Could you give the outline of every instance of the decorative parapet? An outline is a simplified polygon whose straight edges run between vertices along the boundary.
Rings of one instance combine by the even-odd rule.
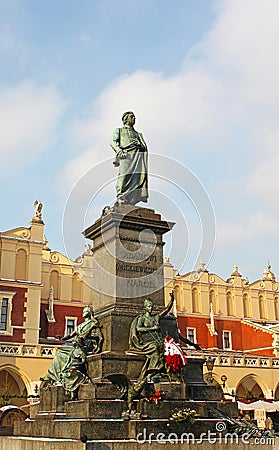
[[[13,344],[9,343],[9,344],[5,343],[0,345],[0,356],[9,356],[26,357],[53,358],[55,355],[58,346],[40,345]]]
[[[187,349],[187,356],[192,356],[202,358],[207,358],[209,355],[216,358],[214,366],[217,367],[240,367],[275,368],[279,367],[279,358],[258,356],[254,355],[248,355],[232,351],[230,355],[228,352],[213,352],[208,351],[204,352]],[[0,343],[0,356],[36,357],[43,358],[53,358],[59,346],[41,344],[35,345],[20,344],[6,343]]]
[[[224,352],[219,352],[209,351],[203,352],[187,349],[187,355],[197,357],[206,358],[210,355],[212,357],[216,358],[215,361],[214,367],[243,367],[268,368],[272,368],[279,367],[279,358],[273,357],[269,357],[253,355],[248,355],[243,353],[237,352],[230,352],[232,353]]]

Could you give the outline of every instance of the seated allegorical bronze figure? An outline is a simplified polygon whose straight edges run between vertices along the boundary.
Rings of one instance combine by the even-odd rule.
[[[143,367],[138,381],[165,372],[165,368],[163,352],[163,342],[164,340],[161,333],[160,321],[172,308],[174,301],[173,293],[170,293],[171,299],[166,309],[159,314],[152,315],[153,307],[153,302],[149,299],[144,300],[144,306],[145,312],[134,319],[131,325],[130,332],[130,340],[129,338],[130,351],[140,353],[146,355],[146,360]]]
[[[41,379],[42,381],[41,387],[43,388],[49,385],[62,385],[66,391],[70,393],[72,398],[76,397],[79,385],[90,380],[87,374],[86,359],[87,355],[91,354],[100,353],[102,348],[103,338],[98,320],[94,316],[93,310],[90,306],[86,306],[83,310],[83,314],[84,322],[78,325],[76,329],[70,334],[61,339],[65,341],[72,339],[72,346],[64,346],[58,349],[51,365],[45,377]]]

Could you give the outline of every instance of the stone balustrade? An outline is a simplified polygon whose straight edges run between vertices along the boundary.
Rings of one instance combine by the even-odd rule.
[[[279,367],[279,358],[273,357],[269,357],[253,355],[248,355],[241,352],[236,352],[232,351],[230,352],[226,351],[222,352],[206,351],[204,352],[192,350],[187,350],[187,355],[189,356],[206,358],[210,356],[217,359],[215,359],[214,367],[245,367],[266,368],[270,368]]]
[[[58,346],[44,345],[21,344],[15,343],[0,343],[0,356],[9,356],[11,355],[19,357],[31,357],[50,358],[54,357]]]
[[[247,367],[270,368],[279,367],[279,358],[251,355],[246,355],[240,352],[227,351],[223,352],[205,351],[206,352],[187,349],[187,355],[190,356],[204,358],[206,359],[209,356],[216,358],[214,366],[217,367]],[[56,351],[59,346],[40,344],[36,345],[30,344],[6,343],[0,343],[0,356],[11,355],[22,357],[33,357],[54,358]]]

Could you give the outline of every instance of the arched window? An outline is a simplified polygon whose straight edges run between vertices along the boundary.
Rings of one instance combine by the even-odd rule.
[[[247,293],[246,292],[243,296],[243,311],[244,317],[248,317],[249,316],[249,312],[248,297]]]
[[[198,301],[198,292],[197,288],[193,288],[192,293],[192,312],[199,312]]]
[[[79,274],[75,273],[73,274],[72,283],[72,299],[77,301],[81,301],[81,280]]]
[[[264,300],[262,295],[260,295],[259,298],[259,311],[260,319],[261,319],[265,318],[264,307]]]
[[[279,311],[278,302],[278,298],[277,295],[274,299],[274,305],[275,319],[278,320],[279,320]]]
[[[15,279],[18,280],[27,280],[27,254],[25,250],[23,249],[19,249],[16,254],[16,260],[15,275]]]
[[[50,286],[52,286],[54,290],[53,293],[53,297],[56,299],[60,298],[59,297],[59,272],[56,270],[52,270],[50,274]]]
[[[227,292],[226,297],[227,314],[229,316],[233,315],[232,306],[232,296],[231,292]]]

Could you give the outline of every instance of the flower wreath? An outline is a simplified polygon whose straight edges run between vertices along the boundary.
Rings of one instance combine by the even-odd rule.
[[[172,337],[166,336],[164,342],[163,347],[164,345],[164,356],[167,367],[167,369],[173,373],[176,373],[180,371],[182,367],[188,363],[186,357],[183,352],[180,346],[176,343]]]

